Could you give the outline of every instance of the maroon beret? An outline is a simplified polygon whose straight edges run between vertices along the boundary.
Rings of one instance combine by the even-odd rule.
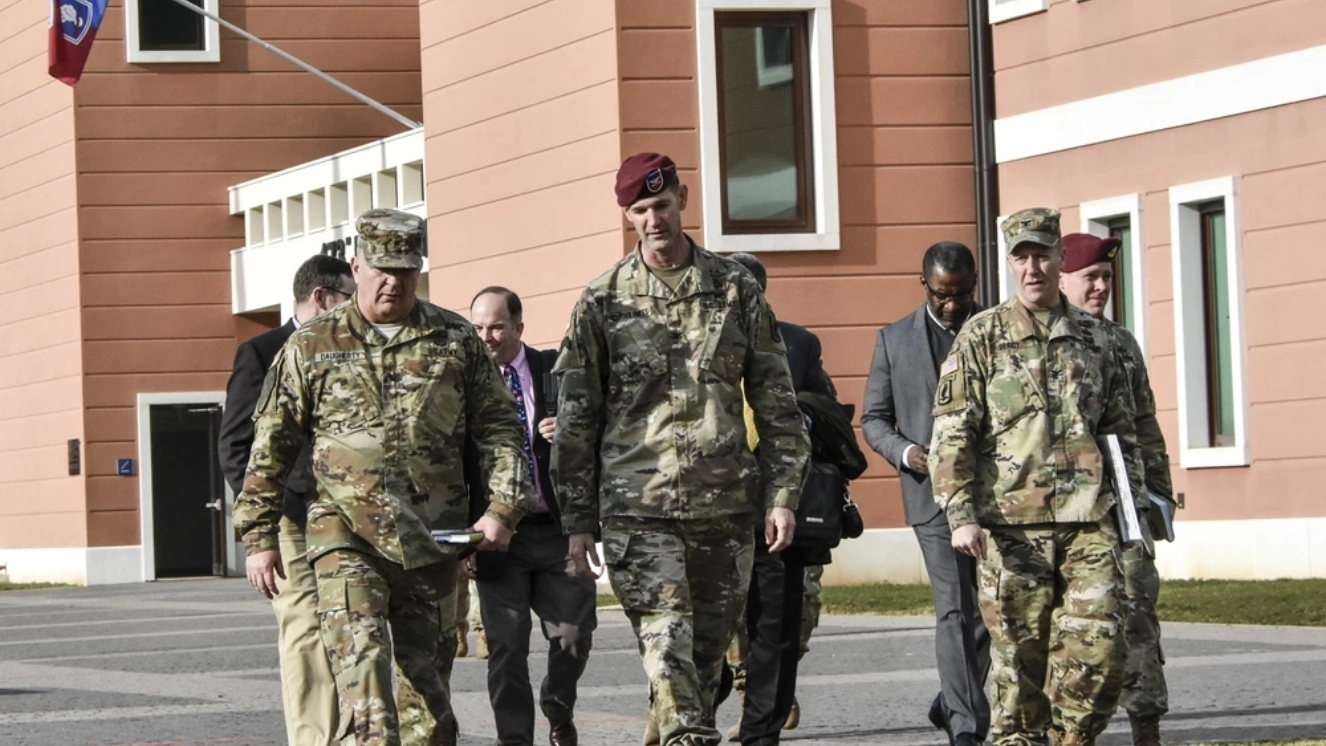
[[[660,193],[670,186],[678,183],[676,164],[667,156],[656,153],[639,153],[628,158],[623,162],[618,172],[615,188],[618,204],[623,207],[628,207],[637,200]]]
[[[1069,273],[1076,272],[1097,263],[1113,261],[1121,244],[1120,239],[1112,237],[1104,238],[1081,233],[1063,235],[1064,260],[1061,272]]]

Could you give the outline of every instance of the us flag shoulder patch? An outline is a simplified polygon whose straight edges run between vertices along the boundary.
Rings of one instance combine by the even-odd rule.
[[[941,366],[939,373],[941,378],[956,372],[958,369],[958,364],[956,356],[949,356]]]

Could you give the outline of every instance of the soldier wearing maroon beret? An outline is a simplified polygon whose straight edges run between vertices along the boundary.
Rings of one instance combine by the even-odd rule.
[[[650,724],[662,746],[718,746],[722,737],[714,726],[714,701],[725,653],[746,600],[752,568],[756,511],[762,511],[765,538],[772,553],[789,546],[809,453],[809,439],[795,399],[786,354],[775,319],[755,278],[738,264],[699,247],[681,228],[688,194],[671,159],[655,152],[628,157],[617,174],[616,198],[639,238],[634,250],[588,286],[576,306],[554,372],[560,379],[558,417],[551,472],[573,563],[581,572],[600,575],[602,565],[637,635],[651,686]],[[743,385],[761,438],[759,454],[749,451],[743,409]],[[601,529],[604,555],[600,564],[593,533]]]
[[[1160,580],[1150,549],[1140,543],[1122,551],[1125,589],[1128,598],[1126,629],[1128,656],[1120,705],[1128,712],[1136,746],[1159,746],[1159,720],[1168,710],[1168,695],[1160,643],[1160,627],[1156,610]],[[1113,334],[1127,378],[1136,413],[1134,420],[1143,461],[1145,483],[1149,494],[1170,504],[1169,514],[1173,516],[1172,486],[1166,444],[1156,416],[1156,404],[1142,351],[1133,335],[1123,326],[1106,320],[1106,325]],[[1113,287],[1114,261],[1121,245],[1121,240],[1078,233],[1063,236],[1065,259],[1059,284],[1068,302],[1103,320]],[[1169,539],[1172,527],[1166,524],[1162,510],[1143,511],[1154,539]]]

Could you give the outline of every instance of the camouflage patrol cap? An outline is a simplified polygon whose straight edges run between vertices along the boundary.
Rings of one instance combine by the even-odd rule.
[[[1014,213],[1006,218],[1001,225],[1007,249],[1010,253],[1023,243],[1033,243],[1049,247],[1061,247],[1060,220],[1060,212],[1050,208],[1029,208]]]
[[[426,220],[413,214],[393,209],[379,208],[364,212],[355,223],[359,238],[358,253],[368,265],[377,269],[405,269],[418,270],[422,268],[424,246],[426,238]]]

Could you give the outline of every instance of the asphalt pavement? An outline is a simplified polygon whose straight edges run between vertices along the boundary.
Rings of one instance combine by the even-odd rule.
[[[274,619],[269,604],[239,579],[196,579],[145,584],[0,593],[0,746],[183,746],[187,744],[284,745]],[[1164,631],[1172,711],[1163,725],[1165,743],[1323,737],[1326,728],[1326,629],[1167,624]],[[919,617],[825,616],[803,664],[798,689],[803,715],[800,728],[784,733],[788,744],[942,745],[947,741],[924,717],[936,687],[931,619]],[[582,744],[616,746],[638,743],[644,727],[645,681],[630,628],[620,611],[604,610],[576,711]],[[459,659],[453,676],[454,700],[465,746],[492,744],[492,717],[485,690],[485,662]],[[1100,741],[1107,746],[1129,743],[1126,717],[1120,716]],[[719,711],[723,728],[737,719],[731,702]],[[535,678],[543,674],[537,651],[530,665]],[[535,739],[546,743],[546,724],[541,723]],[[547,649],[536,631],[532,650]]]

